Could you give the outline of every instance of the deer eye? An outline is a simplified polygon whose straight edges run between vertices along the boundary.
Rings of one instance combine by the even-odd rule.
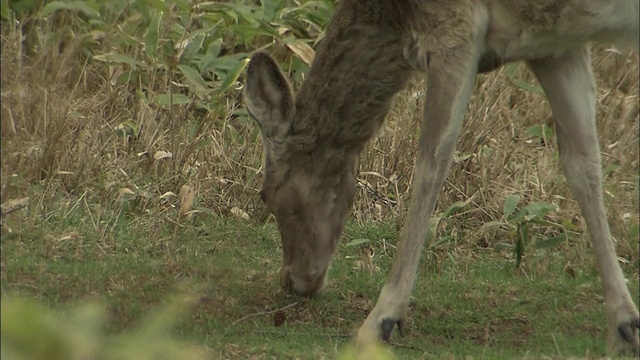
[[[262,203],[266,203],[266,194],[264,190],[260,190],[259,193],[260,196],[262,201],[264,202]]]

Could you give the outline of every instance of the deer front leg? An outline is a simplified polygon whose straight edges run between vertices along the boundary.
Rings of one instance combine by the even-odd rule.
[[[586,48],[559,57],[530,61],[529,65],[545,91],[551,105],[554,115],[560,155],[560,162],[570,188],[580,207],[592,241],[598,268],[604,290],[605,308],[608,323],[607,338],[607,353],[614,354],[633,352],[638,353],[640,346],[637,329],[640,325],[640,318],[636,307],[627,288],[625,279],[618,262],[607,221],[602,197],[603,193],[601,179],[601,160],[596,129],[596,87],[591,68],[589,52]]]
[[[476,76],[478,55],[474,45],[469,44],[468,48],[458,48],[440,56],[432,55],[428,66],[426,100],[424,115],[418,145],[413,187],[407,220],[402,230],[397,252],[394,258],[392,267],[375,306],[359,330],[357,340],[360,345],[381,339],[388,340],[397,323],[401,333],[413,287],[421,253],[430,218],[435,207],[437,195],[450,168],[456,141],[461,128],[462,121],[469,102],[470,92]]]

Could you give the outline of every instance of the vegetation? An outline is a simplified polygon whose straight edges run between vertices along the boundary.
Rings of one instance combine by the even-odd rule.
[[[258,129],[242,106],[243,73],[249,53],[262,48],[275,56],[297,85],[303,80],[334,7],[332,0],[195,1],[117,0],[61,1],[1,0],[1,116],[2,246],[1,250],[2,322],[2,356],[14,354],[39,335],[44,345],[23,356],[34,359],[51,346],[86,346],[80,350],[107,358],[122,356],[108,351],[125,339],[142,351],[183,351],[177,357],[269,358],[335,358],[372,307],[391,261],[408,198],[422,102],[422,79],[417,79],[398,96],[382,131],[360,156],[357,193],[352,216],[331,270],[331,282],[322,296],[308,300],[280,291],[276,278],[281,254],[279,236],[259,197],[262,149]],[[412,304],[406,338],[394,338],[393,355],[406,358],[479,357],[485,358],[602,356],[604,349],[604,320],[601,291],[584,222],[559,170],[550,110],[532,75],[522,65],[512,64],[497,72],[479,77],[451,173],[442,191]],[[595,47],[593,62],[599,85],[598,125],[604,164],[606,206],[618,254],[633,293],[637,297],[640,266],[639,250],[638,56]],[[167,318],[146,315],[174,293],[186,294]],[[33,320],[30,330],[16,328],[24,317]],[[31,300],[56,309],[51,313]],[[59,329],[70,335],[61,340]]]

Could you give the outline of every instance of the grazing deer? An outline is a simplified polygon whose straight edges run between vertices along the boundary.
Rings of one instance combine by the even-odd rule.
[[[342,0],[321,42],[310,71],[295,100],[289,83],[269,56],[260,52],[254,54],[248,67],[245,93],[247,109],[260,126],[265,152],[264,180],[261,196],[269,210],[275,215],[283,243],[284,260],[280,272],[281,285],[300,294],[313,295],[325,285],[327,270],[355,193],[354,164],[359,153],[380,128],[395,94],[400,91],[415,73],[426,73],[426,103],[417,152],[413,189],[407,217],[392,266],[375,306],[358,332],[358,343],[389,338],[395,326],[402,330],[429,221],[436,204],[436,196],[451,165],[454,149],[477,73],[492,70],[507,62],[524,60],[538,79],[548,98],[554,113],[561,165],[571,190],[578,202],[592,240],[598,269],[603,284],[607,325],[607,351],[612,354],[639,350],[639,313],[626,286],[615,252],[603,205],[600,155],[596,129],[596,87],[590,63],[589,42],[604,42],[639,49],[639,0]]]

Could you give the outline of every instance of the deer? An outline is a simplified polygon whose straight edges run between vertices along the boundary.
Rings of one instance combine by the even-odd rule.
[[[366,143],[379,131],[395,95],[415,76],[424,75],[426,82],[424,113],[420,128],[409,207],[390,270],[373,308],[357,332],[357,344],[388,340],[396,327],[402,336],[429,220],[436,206],[436,197],[451,167],[455,147],[477,74],[494,70],[507,63],[523,60],[538,80],[550,104],[555,123],[560,165],[589,233],[604,294],[607,354],[639,353],[640,316],[618,262],[603,203],[601,157],[596,128],[597,91],[590,60],[590,43],[602,43],[638,52],[639,48],[639,0],[341,0],[324,32],[307,76],[294,98],[292,87],[273,59],[262,50],[251,55],[247,69],[244,94],[246,109],[260,128],[264,156],[262,188],[259,193],[268,210],[274,215],[282,242],[283,260],[279,273],[280,286],[301,295],[313,296],[327,284],[327,272],[356,192],[355,163]]]

